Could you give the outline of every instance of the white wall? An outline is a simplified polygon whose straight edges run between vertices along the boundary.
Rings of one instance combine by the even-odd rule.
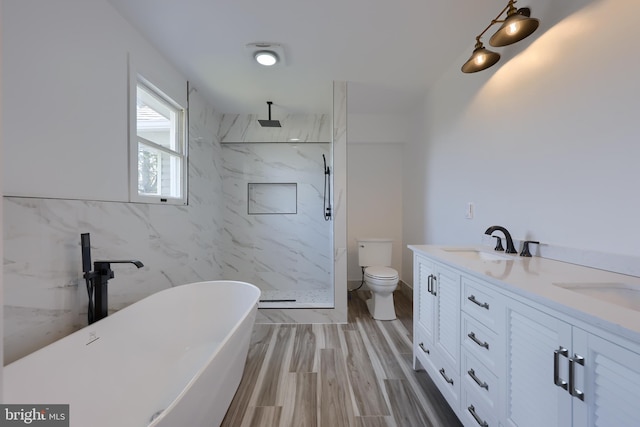
[[[403,161],[404,142],[407,141],[409,120],[405,114],[367,114],[352,112],[348,115],[349,123],[349,135],[347,149],[347,184],[349,189],[348,208],[348,281],[360,281],[362,277],[361,269],[358,264],[358,256],[357,239],[371,237],[393,239],[393,252],[392,267],[399,271],[401,281],[403,277],[401,270],[404,244],[402,232],[403,226]],[[385,198],[384,204],[379,202],[379,198]]]
[[[459,69],[469,54],[464,53],[435,86],[425,102],[424,111],[416,113],[415,136],[408,151],[405,183],[416,180],[416,185],[404,187],[416,195],[405,198],[405,243],[459,244],[478,243],[486,227],[495,224],[505,225],[516,239],[531,238],[553,245],[610,253],[640,256],[640,226],[637,213],[640,209],[639,169],[640,149],[637,121],[640,116],[640,56],[636,54],[640,29],[635,22],[640,4],[635,0],[567,1],[561,3],[542,0],[532,5],[532,13],[541,19],[540,29],[528,39],[502,50],[503,60],[491,69],[471,75],[462,74]],[[475,202],[475,219],[467,220],[464,216],[465,204]],[[410,264],[405,262],[404,274],[408,276]]]
[[[403,246],[402,231],[402,204],[403,192],[402,185],[403,155],[402,144],[392,143],[388,144],[378,143],[374,144],[354,143],[348,145],[348,160],[347,183],[349,190],[348,217],[348,281],[361,281],[361,269],[358,264],[358,254],[357,239],[371,237],[393,239],[393,252],[392,267],[401,272]]]
[[[117,201],[128,201],[128,145],[127,123],[128,57],[139,72],[182,105],[186,105],[186,80],[138,35],[106,0],[60,0],[56,1],[12,1],[4,3],[2,24],[4,65],[3,76],[4,138],[11,143],[6,145],[3,165],[4,195],[71,198]]]

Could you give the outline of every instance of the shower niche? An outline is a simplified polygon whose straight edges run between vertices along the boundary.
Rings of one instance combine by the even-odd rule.
[[[332,159],[331,120],[329,115],[294,116],[290,115],[279,116],[282,128],[261,128],[258,123],[259,115],[223,115],[220,130],[223,166],[224,222],[224,248],[223,271],[225,279],[247,281],[261,288],[260,308],[334,308],[333,257],[333,222],[325,220],[324,188],[325,184],[325,160]]]
[[[249,215],[280,214],[297,214],[297,183],[249,183],[247,192],[248,208],[247,210]]]

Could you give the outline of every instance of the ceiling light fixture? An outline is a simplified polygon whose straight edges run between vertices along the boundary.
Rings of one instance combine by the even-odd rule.
[[[505,7],[476,38],[476,42],[473,53],[469,59],[461,68],[462,72],[467,73],[472,73],[484,70],[492,66],[499,61],[500,55],[495,52],[485,49],[480,39],[495,23],[503,23],[497,32],[491,37],[489,42],[491,46],[498,47],[506,46],[519,41],[527,37],[535,31],[539,25],[539,20],[530,17],[530,8],[515,9],[516,0],[509,0],[509,3]],[[506,19],[501,20],[499,18],[507,11]]]
[[[262,50],[256,52],[254,56],[255,60],[261,65],[266,66],[271,66],[275,65],[278,61],[278,56],[275,52],[267,50]]]
[[[252,61],[266,67],[282,66],[286,64],[285,55],[283,46],[277,43],[267,42],[253,42],[255,43],[250,43],[245,46],[249,53]]]

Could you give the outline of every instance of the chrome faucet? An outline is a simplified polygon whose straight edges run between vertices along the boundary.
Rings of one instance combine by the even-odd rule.
[[[495,231],[500,231],[504,234],[506,241],[506,253],[515,254],[517,253],[517,250],[515,249],[513,241],[511,236],[507,229],[501,226],[494,225],[488,228],[485,232],[486,235],[491,235]]]

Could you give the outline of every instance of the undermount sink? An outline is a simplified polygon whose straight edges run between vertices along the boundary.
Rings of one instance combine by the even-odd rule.
[[[516,254],[510,255],[501,253],[493,252],[485,252],[480,250],[467,248],[450,248],[446,249],[443,249],[447,252],[455,253],[462,256],[472,259],[482,261],[516,261],[522,259]]]
[[[552,283],[556,286],[575,292],[594,298],[637,311],[640,311],[640,285],[625,283]]]

